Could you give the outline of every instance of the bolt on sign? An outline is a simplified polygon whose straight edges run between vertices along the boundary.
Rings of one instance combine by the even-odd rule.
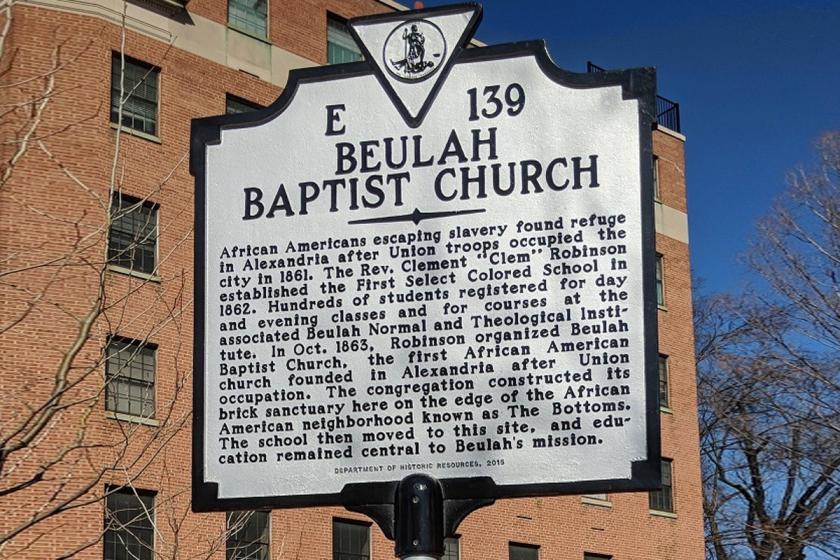
[[[348,23],[365,56],[362,62],[292,71],[283,94],[269,107],[252,113],[193,120],[191,166],[196,182],[196,287],[194,456],[194,507],[199,510],[341,504],[348,488],[363,488],[370,500],[388,501],[393,482],[415,473],[431,474],[451,493],[480,477],[484,498],[647,489],[658,485],[659,456],[651,155],[655,76],[650,68],[577,75],[556,67],[541,41],[466,48],[481,16],[479,5],[461,5],[353,19]]]

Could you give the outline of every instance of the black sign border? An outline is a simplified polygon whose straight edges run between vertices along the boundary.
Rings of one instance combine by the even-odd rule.
[[[574,482],[498,485],[489,477],[453,478],[441,479],[445,499],[450,500],[486,499],[643,491],[661,488],[661,445],[657,358],[658,354],[657,308],[655,293],[655,236],[652,161],[652,134],[656,121],[655,109],[656,77],[654,68],[641,68],[592,73],[572,73],[559,68],[551,59],[544,41],[538,40],[459,50],[449,65],[533,56],[544,74],[558,84],[575,89],[589,89],[621,85],[623,99],[636,99],[639,103],[639,120],[641,191],[643,294],[644,298],[644,343],[646,395],[647,458],[631,463],[631,478],[592,480]],[[377,73],[373,63],[367,60],[355,63],[291,70],[286,88],[270,106],[253,112],[192,119],[189,169],[195,180],[194,315],[192,458],[192,509],[196,512],[327,506],[343,506],[353,509],[372,504],[392,504],[398,481],[347,484],[340,493],[233,498],[218,498],[218,483],[205,481],[204,462],[205,429],[204,374],[205,299],[206,183],[206,146],[220,144],[222,130],[257,126],[282,113],[292,102],[301,84],[342,79]],[[410,17],[412,12],[400,12],[401,18]]]

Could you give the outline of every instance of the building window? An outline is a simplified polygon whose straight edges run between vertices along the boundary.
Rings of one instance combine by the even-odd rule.
[[[153,274],[156,266],[157,226],[157,217],[158,209],[156,204],[115,192],[111,207],[111,222],[109,230],[108,247],[108,254],[109,264],[145,274]]]
[[[230,94],[226,94],[226,114],[237,114],[249,112],[264,108],[258,104]]]
[[[251,35],[260,38],[267,38],[267,0],[228,0],[228,22],[230,26]]]
[[[154,494],[146,491],[136,491],[132,489],[119,489],[108,494],[106,499],[104,545],[104,560],[152,560],[154,556],[153,551],[153,536]]]
[[[327,58],[328,64],[333,64],[355,62],[363,60],[362,54],[356,43],[350,33],[347,24],[342,20],[335,16],[328,14],[327,23]]]
[[[509,543],[509,560],[538,560],[539,556],[539,547],[532,545],[512,543]]]
[[[662,489],[649,492],[649,506],[651,510],[662,512],[675,513],[673,498],[673,490],[672,461],[668,459],[662,459],[661,466],[661,471]]]
[[[118,337],[112,337],[107,344],[106,353],[106,382],[105,390],[106,410],[151,419],[154,415],[155,402],[154,395],[155,371],[155,345]]]
[[[655,267],[656,291],[657,305],[661,307],[665,306],[664,283],[664,269],[663,256],[657,253]]]
[[[269,532],[269,523],[270,513],[265,511],[238,511],[227,513],[226,520],[227,525],[226,560],[269,560],[270,556]]]
[[[611,555],[597,554],[599,553],[584,552],[583,560],[612,560],[613,557]]]
[[[670,406],[669,391],[669,382],[668,357],[659,353],[658,360],[659,386],[659,401],[660,407],[669,408]]]
[[[652,161],[654,199],[654,201],[661,201],[660,185],[659,178],[659,160],[658,156],[653,156]]]
[[[444,553],[441,560],[459,560],[460,556],[460,547],[459,545],[460,541],[459,537],[452,537],[450,538],[446,538],[444,542]]]
[[[155,136],[157,135],[157,120],[159,69],[145,63],[126,57],[122,82],[122,98],[121,94],[121,72],[122,60],[119,53],[113,53],[112,60],[111,102],[110,119],[112,123],[119,124],[129,129]],[[122,111],[120,115],[120,105],[122,105]]]
[[[356,522],[337,520],[333,519],[333,560],[369,560],[370,556],[370,530],[368,525]]]

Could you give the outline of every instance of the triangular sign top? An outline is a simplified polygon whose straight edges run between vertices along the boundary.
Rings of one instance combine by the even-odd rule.
[[[380,81],[409,125],[418,126],[430,106],[436,93],[448,73],[450,65],[472,37],[481,15],[481,5],[468,3],[421,10],[417,10],[357,18],[350,21],[349,25],[369,61],[373,63]]]

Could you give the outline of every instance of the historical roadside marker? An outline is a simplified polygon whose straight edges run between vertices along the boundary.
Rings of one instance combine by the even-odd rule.
[[[540,41],[466,49],[482,13],[475,3],[361,18],[349,23],[366,56],[363,62],[293,71],[283,95],[266,110],[193,121],[191,168],[196,180],[196,302],[193,457],[195,511],[338,504],[370,513],[393,535],[383,518],[392,517],[398,482],[413,474],[439,480],[450,531],[470,509],[501,497],[650,489],[659,484],[659,464],[651,144],[656,76],[649,68],[579,75],[556,68]]]

